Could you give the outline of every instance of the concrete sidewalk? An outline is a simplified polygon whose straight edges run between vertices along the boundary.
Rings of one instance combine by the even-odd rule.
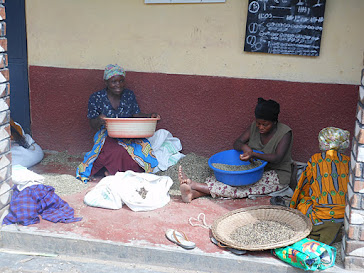
[[[20,272],[25,273],[42,273],[47,272],[58,273],[62,272],[73,273],[91,273],[89,272],[106,273],[114,272],[121,273],[179,273],[196,272],[194,271],[186,271],[186,270],[167,267],[155,266],[150,265],[99,260],[82,257],[74,257],[59,255],[48,255],[43,253],[39,254],[5,250],[0,249],[0,272],[5,273],[16,273]]]
[[[83,198],[87,191],[62,197],[75,211],[75,217],[83,217],[82,221],[68,224],[48,222],[42,219],[39,224],[27,226],[10,225],[1,227],[1,249],[53,254],[64,256],[94,259],[106,262],[130,263],[199,272],[303,272],[273,257],[270,251],[250,252],[243,255],[236,255],[210,242],[210,230],[199,226],[192,226],[188,220],[192,217],[196,218],[200,213],[204,213],[207,225],[212,225],[214,220],[232,210],[244,207],[269,204],[269,197],[262,197],[255,200],[245,199],[234,200],[203,198],[197,199],[189,204],[183,203],[180,196],[173,196],[169,204],[162,208],[147,212],[133,212],[126,206],[118,210],[110,210],[86,206],[83,202]],[[186,250],[170,242],[165,236],[165,231],[170,228],[185,232],[190,240],[196,242],[196,248],[192,250]],[[45,173],[75,173],[66,166],[38,166],[34,171],[40,174]],[[339,265],[324,271],[327,272],[348,272]]]

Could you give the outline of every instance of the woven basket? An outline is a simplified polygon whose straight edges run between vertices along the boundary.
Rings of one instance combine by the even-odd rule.
[[[280,206],[265,205],[267,206],[258,206],[240,209],[232,211],[215,220],[212,229],[212,234],[219,242],[224,244],[229,247],[237,249],[253,251],[260,251],[269,249],[273,249],[290,245],[308,236],[312,229],[312,224],[310,219],[297,210]],[[288,238],[279,242],[274,243],[260,244],[251,243],[250,245],[244,245],[230,238],[230,234],[235,231],[235,229],[249,224],[253,224],[259,221],[273,221],[291,226],[291,227],[297,234],[292,238]]]

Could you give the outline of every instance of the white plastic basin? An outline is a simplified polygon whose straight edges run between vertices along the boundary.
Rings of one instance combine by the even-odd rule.
[[[155,133],[157,121],[161,118],[104,118],[106,123],[106,127],[108,132],[108,135],[113,138],[145,138],[150,137]]]

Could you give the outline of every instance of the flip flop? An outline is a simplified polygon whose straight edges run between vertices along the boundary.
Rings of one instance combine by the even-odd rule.
[[[182,232],[182,233],[172,229],[169,229],[166,231],[166,235],[167,239],[176,244],[186,249],[192,249],[196,246],[194,242],[188,240],[187,236]]]
[[[210,237],[211,242],[218,246],[222,248],[226,248],[229,251],[236,255],[241,255],[246,254],[246,250],[241,250],[233,248],[230,248],[223,244],[219,242],[216,238],[212,237]]]
[[[286,204],[284,198],[280,196],[273,196],[270,200],[270,204],[275,205],[286,207]]]

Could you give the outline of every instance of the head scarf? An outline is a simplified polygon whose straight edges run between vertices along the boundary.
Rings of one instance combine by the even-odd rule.
[[[125,74],[126,74],[123,68],[118,65],[117,65],[110,64],[105,67],[104,76],[104,80],[107,80],[114,76],[119,76],[117,75],[124,76],[125,78]]]
[[[339,151],[342,151],[349,147],[349,139],[350,135],[349,131],[348,131],[333,127],[328,127],[321,130],[318,137],[320,150],[325,151],[332,149]]]
[[[278,121],[278,116],[280,112],[280,104],[273,100],[266,100],[260,97],[259,99],[258,97],[258,102],[256,107],[255,110],[255,116],[257,119],[261,119],[271,121]]]

